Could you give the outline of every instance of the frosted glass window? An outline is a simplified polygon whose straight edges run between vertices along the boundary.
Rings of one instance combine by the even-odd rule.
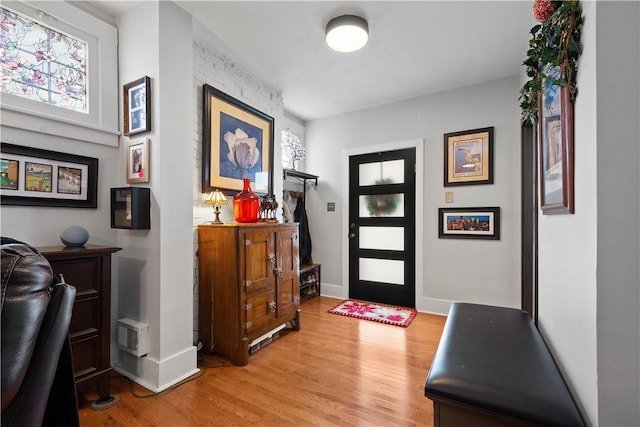
[[[364,163],[359,165],[359,186],[368,186],[384,184],[396,184],[404,182],[404,159],[370,163]]]
[[[0,8],[0,18],[3,24],[0,46],[2,53],[2,70],[1,91],[5,93],[84,113],[88,112],[86,71],[87,57],[87,42],[68,35],[4,8]]]
[[[363,258],[359,258],[359,280],[380,282],[398,285],[404,285],[404,261],[398,260]]]
[[[359,228],[359,243],[360,249],[394,250],[399,251],[404,251],[404,227],[367,227],[363,226]]]
[[[395,194],[359,195],[359,217],[363,218],[368,217],[404,217],[404,193],[397,193]]]

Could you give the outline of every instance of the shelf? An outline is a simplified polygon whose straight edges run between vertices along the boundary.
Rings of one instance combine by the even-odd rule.
[[[299,272],[300,274],[300,283],[299,287],[300,291],[300,300],[303,302],[310,298],[320,295],[320,288],[321,284],[320,279],[320,264],[309,264],[300,266]]]
[[[315,269],[319,269],[320,265],[321,264],[306,264],[300,266],[299,269],[300,274],[306,273],[310,271]]]
[[[318,177],[317,175],[310,174],[303,172],[291,169],[283,169],[283,177],[285,180],[289,177],[298,178],[296,179],[302,180],[304,185],[306,185],[307,181],[313,181],[315,186],[317,187]]]

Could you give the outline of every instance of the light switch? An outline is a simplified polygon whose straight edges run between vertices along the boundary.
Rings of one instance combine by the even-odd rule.
[[[451,191],[449,191],[445,193],[445,202],[448,203],[453,203],[453,192]]]
[[[335,210],[335,202],[327,202],[327,211],[330,212],[334,212]]]

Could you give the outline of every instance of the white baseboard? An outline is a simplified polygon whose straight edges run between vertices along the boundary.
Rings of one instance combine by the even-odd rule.
[[[340,299],[344,299],[348,298],[348,295],[344,295],[346,290],[343,286],[325,283],[323,282],[321,285],[321,295],[327,297],[335,298]]]
[[[446,316],[449,312],[450,308],[454,301],[436,299],[430,298],[423,298],[418,301],[416,308],[419,312]]]
[[[137,357],[124,351],[120,350],[118,357],[118,363],[114,366],[114,370],[142,386],[154,392],[160,392],[199,372],[197,365],[197,351],[196,347],[192,346],[161,361],[159,361],[149,356],[141,357]]]

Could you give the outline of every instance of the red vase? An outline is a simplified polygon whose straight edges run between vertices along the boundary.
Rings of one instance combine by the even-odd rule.
[[[243,191],[233,196],[233,208],[235,220],[240,223],[250,223],[258,221],[260,209],[260,197],[251,191],[249,178],[243,178]]]

